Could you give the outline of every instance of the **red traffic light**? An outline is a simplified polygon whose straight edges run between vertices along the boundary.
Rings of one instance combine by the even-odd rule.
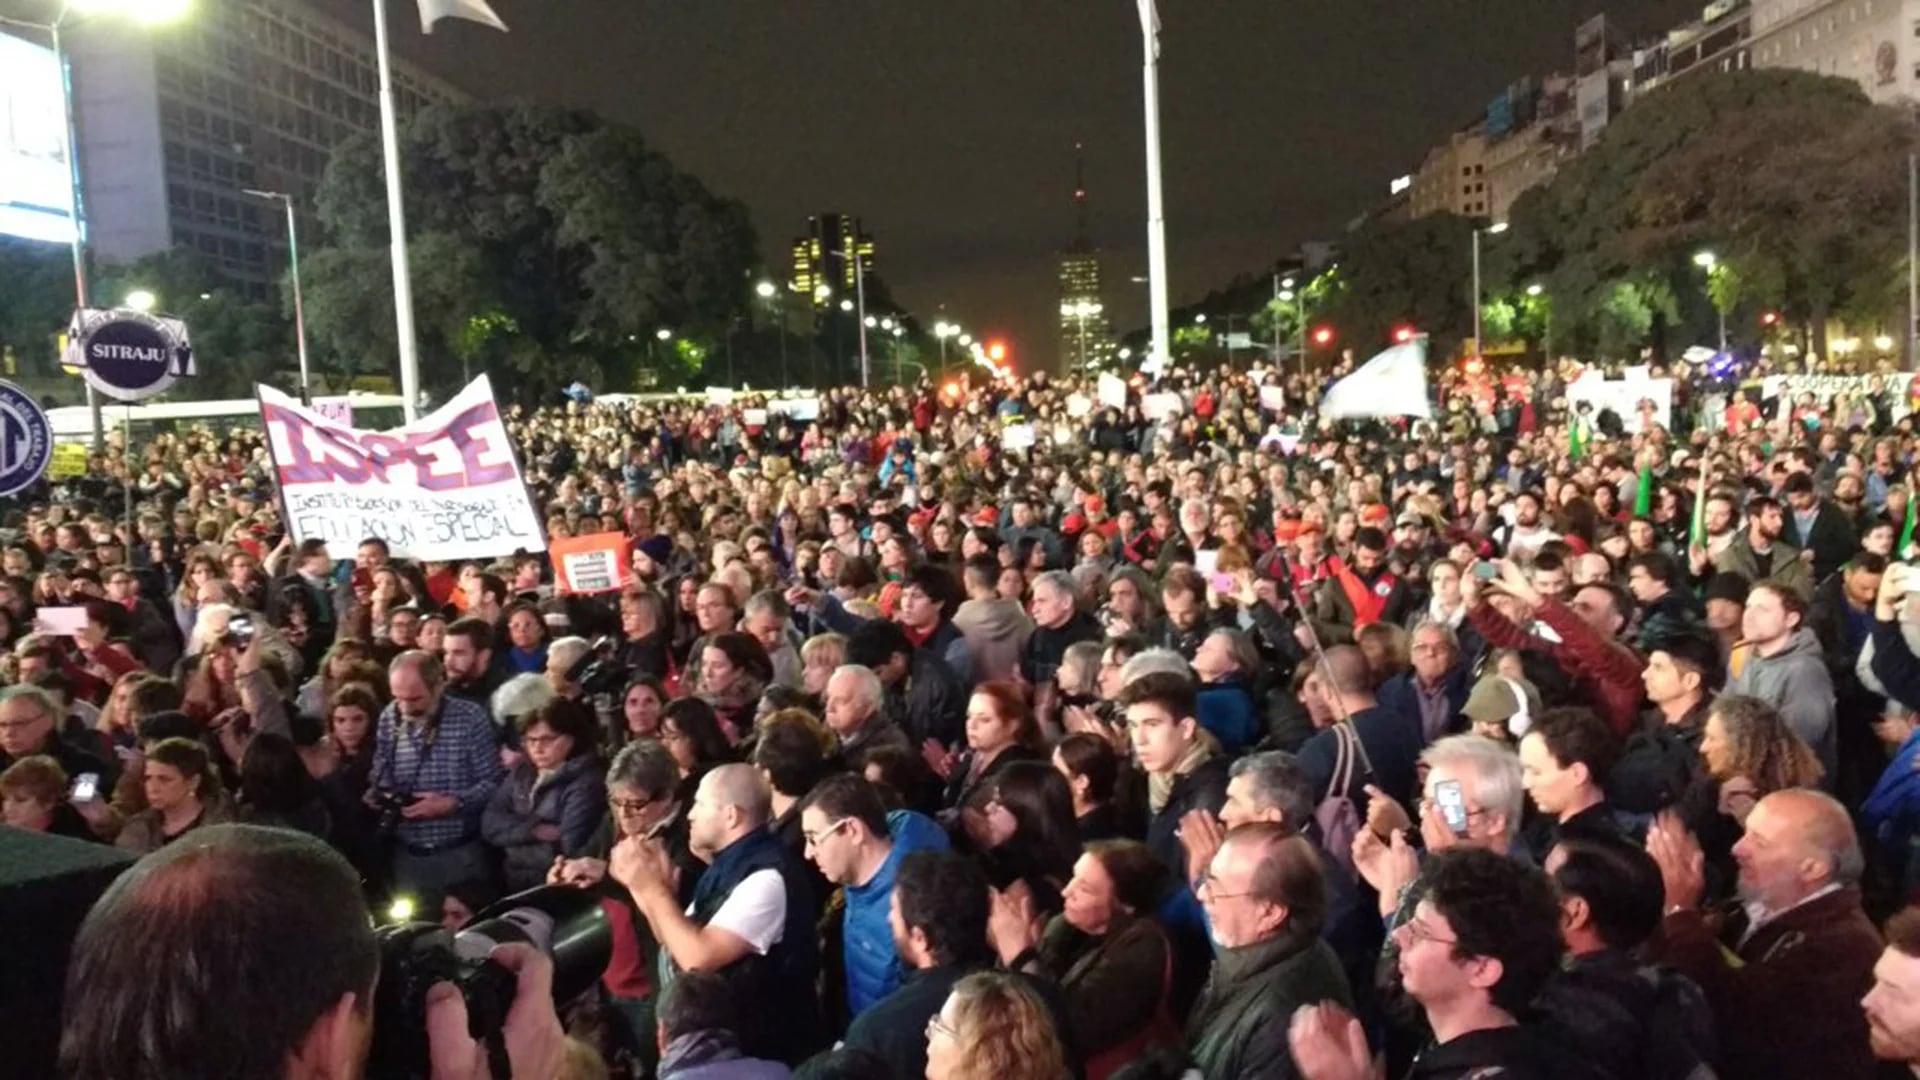
[[[1315,329],[1312,334],[1313,343],[1320,346],[1326,346],[1332,343],[1335,337],[1335,331],[1329,326],[1322,326]]]
[[[1772,311],[1765,311],[1760,316],[1760,321],[1761,325],[1770,327],[1776,325],[1780,320],[1780,316],[1778,312]]]
[[[993,341],[987,347],[986,352],[989,359],[998,365],[1006,359],[1007,349],[1003,342]]]
[[[1400,344],[1411,342],[1415,338],[1417,333],[1414,327],[1402,324],[1393,330],[1392,336],[1395,343]]]

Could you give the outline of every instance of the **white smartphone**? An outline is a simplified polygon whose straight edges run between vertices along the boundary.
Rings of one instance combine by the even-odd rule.
[[[94,802],[98,797],[99,774],[89,772],[81,774],[75,778],[70,793],[70,800],[74,802]]]

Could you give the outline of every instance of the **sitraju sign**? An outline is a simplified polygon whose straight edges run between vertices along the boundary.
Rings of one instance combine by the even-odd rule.
[[[194,358],[186,325],[181,320],[128,309],[84,309],[77,311],[69,330],[67,365],[79,368],[87,382],[103,395],[119,401],[137,401],[157,395],[172,386],[177,379],[195,373]]]

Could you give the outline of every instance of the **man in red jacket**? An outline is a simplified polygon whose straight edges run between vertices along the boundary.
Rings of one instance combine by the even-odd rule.
[[[1881,938],[1864,912],[1857,883],[1865,862],[1846,808],[1827,794],[1805,789],[1787,789],[1757,802],[1733,851],[1739,870],[1740,907],[1717,933],[1699,907],[1704,888],[1704,858],[1698,843],[1674,815],[1665,815],[1650,830],[1646,846],[1661,869],[1667,913],[1649,959],[1667,962],[1700,984],[1719,1023],[1723,1076],[1761,1080],[1820,1077],[1824,1080],[1866,1080],[1877,1074],[1868,1025],[1859,1003],[1874,982],[1873,970],[1882,950]]]
[[[1462,590],[1471,624],[1490,645],[1500,648],[1523,649],[1546,653],[1572,677],[1580,698],[1592,704],[1616,734],[1623,737],[1636,728],[1643,690],[1641,657],[1617,638],[1627,627],[1632,604],[1616,586],[1598,583],[1581,587],[1566,604],[1542,595],[1513,561],[1501,561],[1497,578],[1484,581],[1471,571],[1462,577]],[[1526,629],[1485,601],[1488,591],[1510,597],[1538,622]]]

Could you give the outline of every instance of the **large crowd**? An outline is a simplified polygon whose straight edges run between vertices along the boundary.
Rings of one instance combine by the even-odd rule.
[[[1447,366],[1432,419],[1323,422],[1313,414],[1325,378],[1266,370],[1175,371],[1125,394],[1074,376],[823,392],[804,421],[754,398],[513,407],[508,425],[549,538],[623,533],[632,573],[614,593],[560,594],[542,552],[455,563],[406,559],[372,536],[347,560],[285,534],[259,433],[181,430],[131,444],[117,433],[81,476],[28,495],[0,524],[0,787],[8,823],[142,854],[112,908],[213,873],[195,850],[254,851],[235,823],[304,833],[377,912],[398,904],[455,929],[503,896],[546,885],[591,891],[609,916],[613,955],[593,992],[557,1004],[566,1028],[515,1076],[1139,1078],[1399,1077],[1850,1078],[1920,1063],[1920,739],[1920,572],[1906,565],[1919,449],[1900,380],[1876,394],[1784,401],[1677,365],[1670,422],[1566,407],[1567,372],[1468,373]],[[132,923],[83,931],[69,984],[64,1063],[72,1076],[233,1075],[213,1049],[157,1035],[192,1023],[146,1024],[102,982]]]

